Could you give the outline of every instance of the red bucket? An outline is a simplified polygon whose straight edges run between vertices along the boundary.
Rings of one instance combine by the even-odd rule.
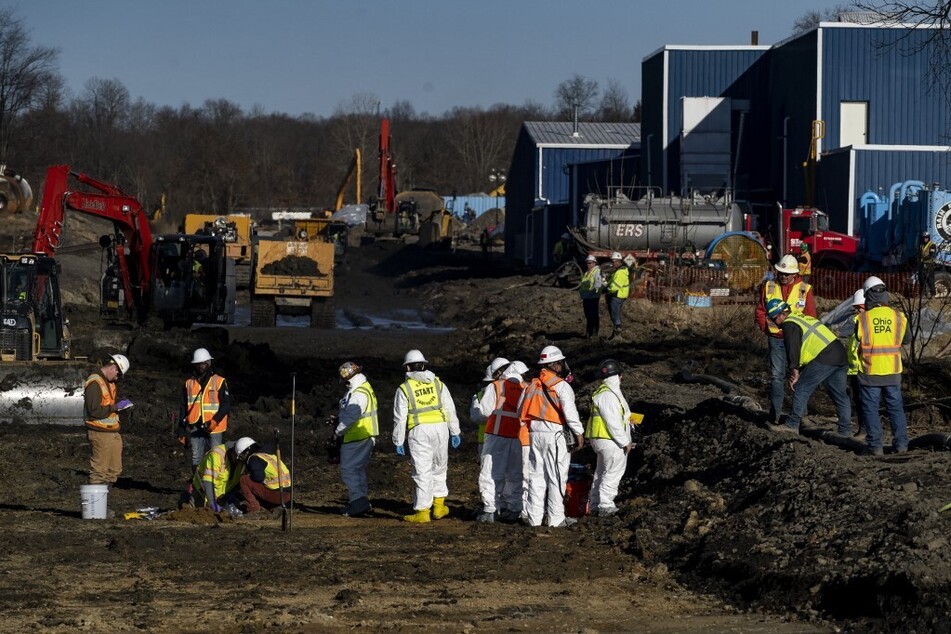
[[[589,498],[592,481],[589,477],[574,479],[569,479],[566,485],[565,504],[565,512],[568,517],[577,518],[583,517],[588,514],[588,508]]]

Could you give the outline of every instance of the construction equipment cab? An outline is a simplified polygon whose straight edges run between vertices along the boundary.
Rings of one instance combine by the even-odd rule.
[[[254,232],[254,223],[248,214],[231,214],[219,215],[190,213],[185,215],[183,226],[185,234],[192,235],[220,236],[226,245],[227,256],[235,261],[237,281],[237,288],[246,290],[249,286],[251,270],[252,252],[252,239]]]
[[[51,258],[43,255],[25,254],[0,255],[0,320],[0,361],[36,361],[42,359],[69,359],[72,355],[67,324],[62,312],[59,284],[60,265]]]

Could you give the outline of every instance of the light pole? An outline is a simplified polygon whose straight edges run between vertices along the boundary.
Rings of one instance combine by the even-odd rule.
[[[499,189],[503,186],[507,179],[506,175],[501,169],[493,168],[488,176],[489,181],[495,186],[496,207],[499,208]]]

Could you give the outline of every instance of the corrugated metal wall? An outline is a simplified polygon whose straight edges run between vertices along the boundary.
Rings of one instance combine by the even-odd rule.
[[[771,50],[769,57],[768,107],[769,111],[769,151],[770,177],[768,185],[777,200],[783,201],[786,207],[794,207],[805,203],[806,196],[802,165],[808,156],[812,122],[816,117],[817,55],[816,46],[817,32],[813,31]]]
[[[829,150],[840,146],[840,104],[844,101],[868,101],[868,143],[894,145],[934,145],[946,143],[948,122],[946,101],[930,67],[930,55],[923,43],[936,32],[929,29],[857,28],[822,28],[822,117],[826,122],[826,136],[822,149]]]
[[[768,51],[759,49],[715,50],[683,50],[673,49],[668,51],[668,86],[666,156],[667,171],[665,191],[679,193],[682,186],[680,182],[680,145],[679,136],[682,126],[681,97],[729,97],[734,100],[752,100],[766,82],[764,54]],[[748,157],[754,155],[761,136],[753,127],[756,123],[750,120],[745,131],[744,152]],[[734,155],[738,129],[734,126],[733,137]]]
[[[664,52],[662,51],[642,62],[642,113],[641,136],[642,160],[641,172],[645,185],[656,187],[663,193],[663,149],[665,145],[662,133],[663,129]]]
[[[520,263],[524,261],[528,250],[526,243],[526,222],[533,206],[537,182],[535,164],[535,146],[524,126],[518,136],[506,183],[505,257]]]
[[[872,191],[881,196],[886,196],[892,184],[909,180],[920,180],[929,185],[937,183],[943,188],[951,188],[951,155],[945,151],[923,150],[877,150],[858,147],[850,150],[840,150],[823,155],[819,171],[817,205],[830,215],[830,228],[836,231],[847,232],[849,215],[853,218],[853,234],[859,230],[859,200],[866,191]]]

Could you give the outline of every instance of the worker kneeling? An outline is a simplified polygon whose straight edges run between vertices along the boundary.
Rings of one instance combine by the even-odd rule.
[[[846,349],[831,330],[817,319],[806,315],[792,314],[788,303],[776,298],[769,300],[766,306],[767,315],[782,331],[789,372],[788,383],[793,392],[791,411],[784,425],[770,425],[773,431],[797,433],[803,416],[806,412],[809,399],[820,384],[824,385],[835,406],[838,418],[838,434],[851,438],[851,403],[847,393],[848,359]]]
[[[620,378],[618,362],[612,359],[606,359],[599,365],[597,376],[602,382],[592,396],[593,407],[585,431],[585,438],[589,440],[597,456],[597,464],[589,500],[591,514],[603,517],[614,516],[618,510],[614,501],[617,494],[620,481],[626,471],[628,455],[634,446],[631,430],[631,413],[629,405],[620,388]]]
[[[240,476],[239,485],[245,504],[247,513],[252,514],[260,512],[262,508],[269,510],[291,503],[291,474],[286,465],[274,454],[265,452],[257,443],[245,448],[239,459],[240,462],[245,463],[245,473]]]
[[[231,503],[238,501],[237,487],[241,476],[243,464],[250,454],[249,450],[255,445],[255,441],[248,437],[243,437],[235,442],[228,442],[217,445],[205,454],[199,463],[193,476],[192,501],[195,506],[206,506],[216,513],[221,511]]]

